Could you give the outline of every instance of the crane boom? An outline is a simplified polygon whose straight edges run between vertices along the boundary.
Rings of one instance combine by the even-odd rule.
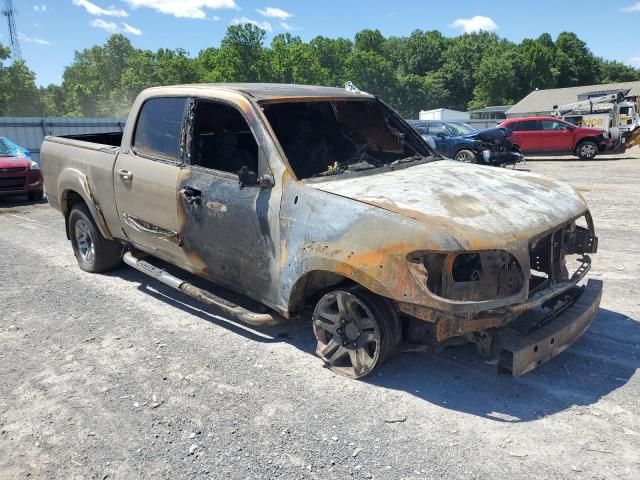
[[[592,113],[594,105],[609,103],[607,104],[616,104],[624,101],[625,97],[623,92],[619,92],[615,94],[610,94],[564,105],[558,106],[554,106],[552,112],[553,116],[559,118],[572,112],[579,111]]]

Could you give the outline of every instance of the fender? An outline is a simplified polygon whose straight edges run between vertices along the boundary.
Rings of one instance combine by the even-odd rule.
[[[58,185],[59,196],[58,200],[60,208],[66,219],[68,215],[67,197],[70,192],[75,192],[81,197],[89,209],[95,221],[100,232],[105,239],[114,240],[107,226],[106,222],[103,216],[101,208],[94,196],[88,178],[80,170],[69,168],[62,171],[59,176]]]

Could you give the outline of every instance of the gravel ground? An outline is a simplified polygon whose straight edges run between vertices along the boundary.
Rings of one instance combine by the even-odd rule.
[[[592,275],[605,281],[603,304],[596,321],[580,341],[553,361],[518,379],[498,375],[468,347],[452,348],[438,355],[400,354],[366,382],[337,378],[312,354],[315,346],[309,321],[272,328],[248,328],[217,315],[214,311],[125,267],[106,275],[85,274],[77,266],[63,231],[63,217],[45,204],[16,203],[22,199],[0,199],[0,478],[170,478],[302,478],[629,479],[640,479],[640,303],[640,261],[637,252],[640,242],[640,152],[636,151],[616,159],[603,157],[591,163],[565,159],[531,161],[525,168],[571,182],[581,190],[591,206],[600,242]]]

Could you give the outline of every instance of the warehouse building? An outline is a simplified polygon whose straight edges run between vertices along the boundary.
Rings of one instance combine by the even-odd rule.
[[[554,106],[560,106],[609,94],[614,94],[622,91],[628,100],[636,102],[640,102],[640,81],[635,81],[631,82],[625,82],[583,86],[542,90],[537,90],[532,92],[505,112],[508,118],[531,116],[545,116],[550,114]]]

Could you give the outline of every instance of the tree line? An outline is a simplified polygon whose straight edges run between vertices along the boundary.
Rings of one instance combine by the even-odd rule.
[[[137,49],[122,35],[112,35],[106,42],[75,53],[73,62],[64,69],[62,84],[37,88],[35,75],[24,62],[15,61],[8,66],[4,65],[10,57],[10,50],[0,44],[0,116],[125,117],[137,93],[150,86],[206,82],[270,82],[343,86],[349,79],[360,89],[377,95],[407,117],[416,117],[419,110],[444,107],[462,110],[515,103],[533,90],[622,81],[640,80],[640,70],[621,63],[596,57],[576,34],[564,31],[554,40],[549,34],[515,43],[488,32],[466,34],[451,38],[437,31],[416,30],[406,37],[385,37],[377,30],[366,29],[357,33],[353,39],[318,36],[307,42],[289,33],[274,36],[269,47],[265,45],[266,32],[251,24],[229,26],[220,46],[203,49],[193,58],[183,49],[160,49],[156,51]]]

